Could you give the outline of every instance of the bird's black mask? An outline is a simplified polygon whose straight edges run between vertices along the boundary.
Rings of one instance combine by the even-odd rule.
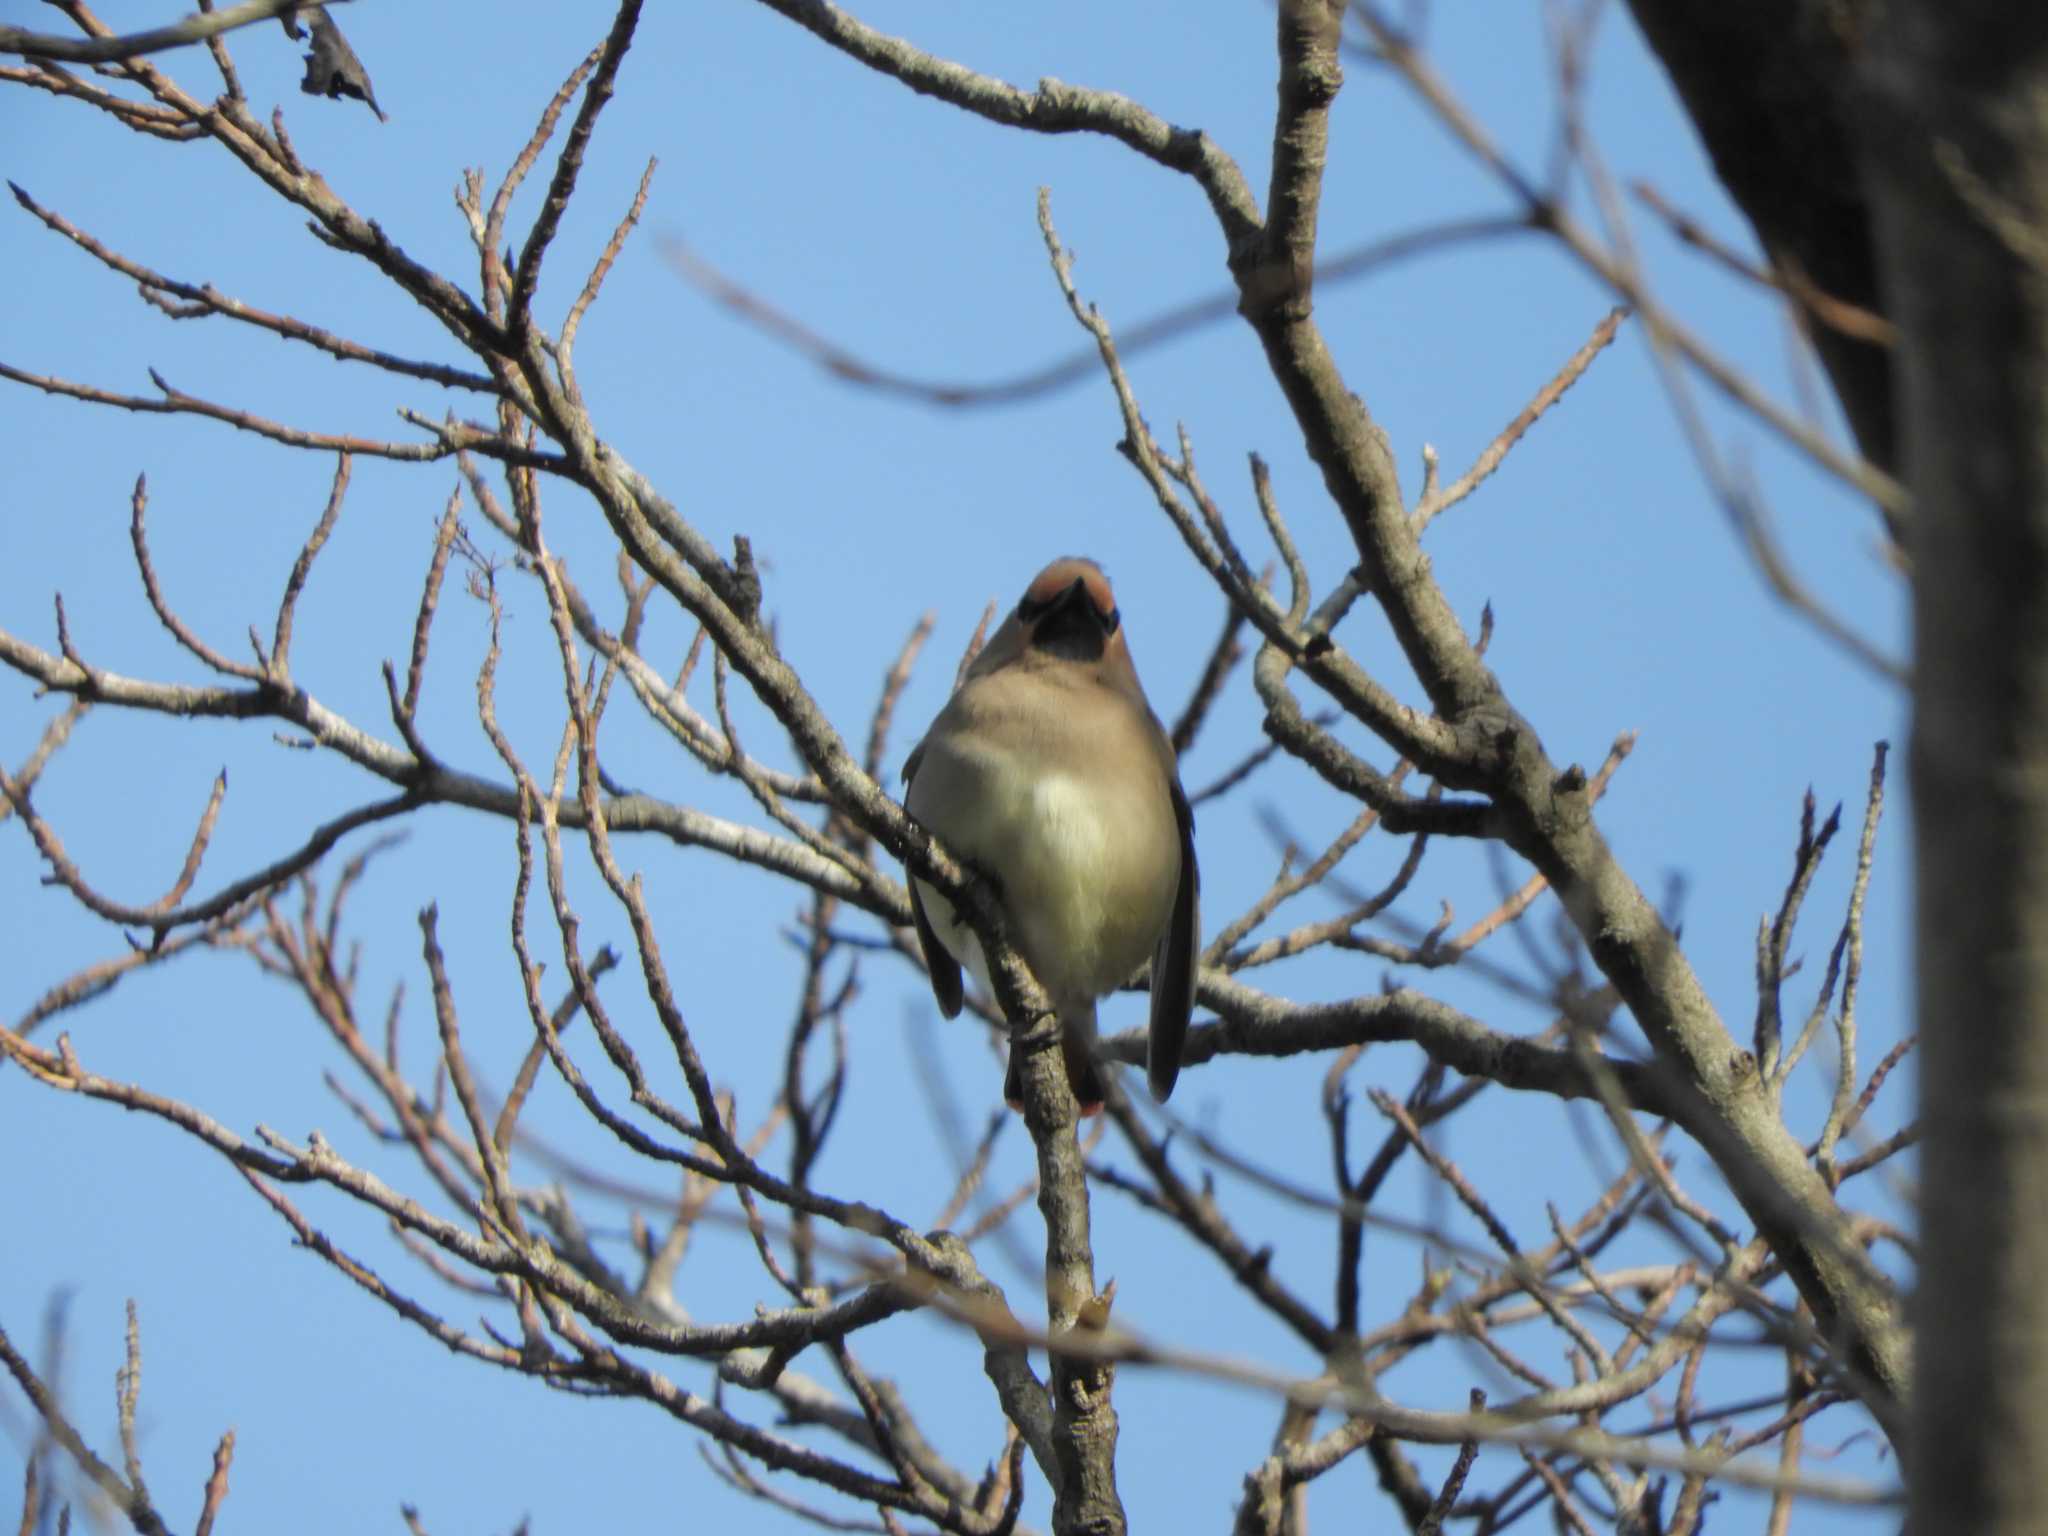
[[[1114,609],[1104,615],[1096,609],[1083,580],[1077,579],[1056,596],[1041,602],[1023,601],[1019,606],[1019,616],[1033,625],[1031,647],[1064,659],[1082,662],[1100,661],[1106,648],[1107,639],[1117,631],[1121,615]]]

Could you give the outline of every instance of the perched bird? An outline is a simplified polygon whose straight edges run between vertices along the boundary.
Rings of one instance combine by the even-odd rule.
[[[904,768],[910,814],[998,887],[1010,938],[1046,990],[1060,1020],[1067,1076],[1084,1113],[1099,1111],[1104,1094],[1093,1052],[1096,1000],[1129,982],[1148,957],[1152,964],[1147,1079],[1161,1101],[1174,1086],[1193,1002],[1198,928],[1198,877],[1189,804],[1178,780],[1175,753],[1139,684],[1108,579],[1093,561],[1067,557],[1044,568],[976,659]],[[986,962],[971,928],[935,888],[912,877],[910,904],[940,1011],[952,1018],[962,1007],[962,962],[987,986]],[[1021,1073],[1013,1055],[1005,1080],[1005,1099],[1021,1102]]]

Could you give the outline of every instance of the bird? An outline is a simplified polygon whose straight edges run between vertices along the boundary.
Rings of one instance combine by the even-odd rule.
[[[1129,982],[1149,958],[1152,968],[1146,1075],[1155,1098],[1164,1102],[1176,1082],[1194,998],[1200,888],[1190,805],[1179,781],[1174,747],[1143,693],[1109,580],[1094,560],[1067,556],[1043,568],[970,666],[904,767],[910,815],[994,885],[1005,913],[1007,934],[1047,993],[1059,1019],[1067,1079],[1083,1114],[1099,1113],[1105,1093],[1093,1050],[1097,1000]],[[914,876],[909,880],[914,926],[940,1010],[949,1019],[961,1011],[963,963],[988,988],[986,959],[972,930],[938,889]],[[1005,1075],[1005,1099],[1021,1106],[1021,1067],[1014,1050]]]
[[[341,31],[319,3],[288,7],[278,17],[288,35],[296,40],[306,37],[299,20],[302,13],[311,26],[310,50],[305,57],[305,74],[300,87],[306,94],[338,99],[345,96],[364,101],[382,123],[390,120],[377,101],[367,73]]]

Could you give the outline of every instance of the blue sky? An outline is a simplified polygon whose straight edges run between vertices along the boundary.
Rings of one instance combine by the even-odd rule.
[[[661,258],[671,238],[877,366],[947,381],[1004,378],[1083,347],[1048,271],[1033,208],[1045,185],[1081,291],[1120,329],[1224,284],[1221,241],[1198,189],[1110,142],[999,130],[868,73],[759,5],[650,6],[542,279],[540,312],[559,317],[654,156],[651,200],[577,346],[597,429],[714,541],[751,537],[783,651],[846,732],[862,733],[883,673],[923,612],[937,629],[901,706],[888,775],[942,701],[975,620],[1056,554],[1090,552],[1110,570],[1154,706],[1176,714],[1220,624],[1221,605],[1114,446],[1121,426],[1101,378],[1007,409],[947,412],[847,387],[703,298]],[[52,1295],[66,1296],[68,1401],[107,1452],[124,1297],[142,1312],[146,1468],[173,1521],[189,1524],[215,1437],[240,1435],[227,1518],[241,1529],[394,1530],[404,1500],[433,1532],[628,1528],[658,1520],[744,1531],[794,1527],[711,1477],[689,1432],[636,1405],[576,1402],[446,1355],[302,1251],[223,1163],[159,1124],[54,1096],[1,1072],[0,1323],[27,1343]],[[1739,1037],[1753,1009],[1754,926],[1784,888],[1803,791],[1857,819],[1874,741],[1902,738],[1904,701],[1767,595],[1704,487],[1633,323],[1482,491],[1431,529],[1434,569],[1468,625],[1493,604],[1492,665],[1557,760],[1596,764],[1620,730],[1640,734],[1599,815],[1624,862],[1651,893],[1682,881],[1685,947]],[[173,604],[213,644],[239,657],[249,624],[267,634],[286,571],[324,501],[332,464],[201,421],[115,413],[9,386],[0,401],[9,493],[0,521],[0,627],[49,647],[55,591],[90,662],[144,678],[202,680],[148,613],[128,548],[129,494],[146,471],[155,564]],[[591,7],[403,7],[362,0],[338,12],[392,119],[298,94],[299,53],[269,24],[233,40],[258,115],[281,102],[299,155],[412,255],[475,288],[475,254],[451,196],[466,165],[501,176],[548,96],[607,21]],[[0,93],[5,175],[132,259],[405,354],[454,359],[438,328],[306,230],[216,147],[139,141],[88,111],[15,88]],[[1460,472],[1588,334],[1613,301],[1552,244],[1522,236],[1442,251],[1318,293],[1324,335],[1417,488],[1423,443]],[[97,710],[45,775],[36,799],[89,877],[138,904],[169,885],[216,771],[230,787],[201,892],[292,847],[307,824],[383,793],[344,763],[276,746],[270,725],[131,719]],[[214,321],[172,321],[11,203],[0,210],[0,360],[142,395],[152,366],[178,388],[321,430],[411,439],[397,406],[439,415],[450,398]],[[1267,7],[898,4],[863,6],[862,19],[994,75],[1111,87],[1217,139],[1264,189],[1274,92]],[[407,1177],[320,1082],[339,1063],[297,997],[234,954],[198,954],[128,982],[67,1021],[87,1065],[191,1100],[239,1131],[322,1132],[394,1182]],[[528,1038],[504,935],[514,844],[503,823],[438,808],[370,872],[355,905],[367,1013],[404,981],[412,1065],[431,1039],[415,912],[433,900],[480,1071],[502,1085]],[[794,889],[663,843],[623,849],[645,880],[692,1023],[746,1122],[774,1093],[796,990]],[[938,1026],[918,975],[882,956],[863,965],[848,1104],[819,1181],[928,1222],[953,1183],[950,1152],[908,1053],[933,1051],[972,1128],[995,1102],[999,1068],[975,1030]],[[299,610],[296,676],[328,706],[389,739],[379,663],[401,657],[452,468],[358,460],[348,504]],[[1263,553],[1244,455],[1260,452],[1321,592],[1345,569],[1347,542],[1246,328],[1231,321],[1131,357],[1130,376],[1156,432],[1183,423],[1242,543]],[[1507,205],[1389,72],[1355,60],[1334,111],[1324,252]],[[1119,1381],[1124,1499],[1143,1530],[1219,1525],[1272,1432],[1273,1404],[1242,1388],[1130,1370]],[[1708,397],[1713,431],[1766,491],[1790,560],[1819,594],[1891,655],[1905,655],[1905,603],[1868,509],[1757,425]],[[1307,1374],[1317,1367],[1159,1223],[1107,1191],[1097,1199],[1097,1274],[1119,1278],[1119,1318],[1162,1339]],[[1587,108],[1610,165],[1747,247],[1663,81],[1619,13],[1601,31]],[[1555,109],[1535,7],[1429,6],[1436,66],[1522,165],[1545,166]],[[1528,1242],[1590,1185],[1585,1139],[1549,1104],[1496,1092],[1444,1142]],[[1185,1075],[1174,1109],[1272,1167],[1323,1180],[1322,1061],[1221,1061]],[[16,1019],[48,985],[124,943],[52,888],[18,823],[0,824],[0,1014]],[[1274,868],[1273,819],[1317,845],[1350,819],[1333,795],[1284,768],[1203,814],[1198,833],[1209,933],[1259,894]],[[1781,310],[1640,218],[1635,230],[1665,302],[1782,399],[1797,400],[1795,353]],[[906,1318],[860,1345],[919,1402],[940,1447],[976,1469],[1001,1441],[974,1345],[932,1319]],[[1895,775],[1868,911],[1860,1052],[1867,1069],[1909,1017],[1904,772]],[[423,718],[430,743],[459,767],[495,769],[472,705],[486,618],[453,582],[439,620]],[[501,709],[529,763],[552,757],[562,699],[540,593],[509,572]],[[620,703],[606,729],[610,767],[633,787],[737,817],[752,813]],[[1328,1297],[1333,1225],[1225,1177],[1220,1194],[1308,1296]],[[712,1226],[691,1253],[681,1295],[698,1319],[742,1318],[767,1292],[743,1233]],[[1491,906],[1496,874],[1468,850],[1437,850],[1399,910],[1425,926],[1447,899],[1465,923]],[[465,1325],[478,1309],[391,1253],[377,1222],[308,1192],[308,1213]],[[587,501],[556,490],[546,504],[550,543],[616,611],[607,538]],[[1191,786],[1216,778],[1258,737],[1245,673],[1182,768]],[[1261,979],[1290,997],[1340,997],[1380,987],[1381,962],[1334,955]],[[1405,1401],[1448,1408],[1486,1371],[1469,1355],[1442,1349],[1387,1383]],[[1367,1318],[1397,1313],[1419,1270],[1414,1245],[1376,1237],[1367,1249]],[[0,680],[0,762],[17,767],[58,704]],[[1851,836],[1817,882],[1800,950],[1820,968],[1847,890]],[[1467,977],[1403,977],[1516,1031],[1546,1022]],[[1343,637],[1379,678],[1419,699],[1377,617],[1361,610]],[[1326,1523],[1379,1498],[1362,1458],[1319,1483],[1312,1507]],[[532,1114],[567,1152],[607,1155],[550,1084]],[[28,1422],[18,1397],[0,1397],[0,1486],[16,1486]],[[1463,1228],[1411,1171],[1388,1190],[1390,1209]],[[1417,1052],[1372,1050],[1353,1084],[1407,1088]],[[1404,848],[1372,838],[1345,870],[1362,887],[1386,878]],[[1816,1129],[1827,1086],[1820,1060],[1795,1079],[1794,1123]],[[690,630],[657,607],[643,648],[672,667]],[[590,940],[629,935],[580,870]],[[203,50],[163,61],[202,99],[219,87]],[[1010,1125],[991,1188],[1023,1178],[1030,1147]],[[764,711],[739,712],[754,751],[787,756]],[[160,9],[111,3],[101,14],[123,30],[160,22]],[[993,1250],[989,1262],[1020,1306],[1034,1281]],[[1877,1518],[1815,1512],[1800,1529],[1872,1529]],[[1688,1147],[1679,1176],[1718,1197],[1712,1173]],[[1890,1131],[1910,1086],[1902,1074],[1876,1121]],[[7,22],[49,26],[48,8],[8,4]],[[1109,1028],[1136,1022],[1142,1002],[1107,1004]],[[1815,1432],[1833,1445],[1860,1425],[1844,1414]],[[1905,1221],[1874,1179],[1860,1202]]]

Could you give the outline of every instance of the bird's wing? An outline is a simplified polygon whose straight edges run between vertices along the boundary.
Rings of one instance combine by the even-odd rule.
[[[951,1019],[961,1012],[964,1000],[963,978],[960,964],[939,940],[932,926],[919,893],[917,881],[914,877],[909,880],[909,893],[915,929],[925,961],[936,1000],[944,1017]]]
[[[1147,1063],[1148,1080],[1155,1097],[1162,1102],[1169,1096],[1177,1078],[1194,1000],[1199,921],[1199,876],[1192,835],[1192,811],[1184,791],[1176,778],[1171,784],[1172,800],[1180,838],[1180,875],[1170,919],[1156,947],[1152,961]]]

